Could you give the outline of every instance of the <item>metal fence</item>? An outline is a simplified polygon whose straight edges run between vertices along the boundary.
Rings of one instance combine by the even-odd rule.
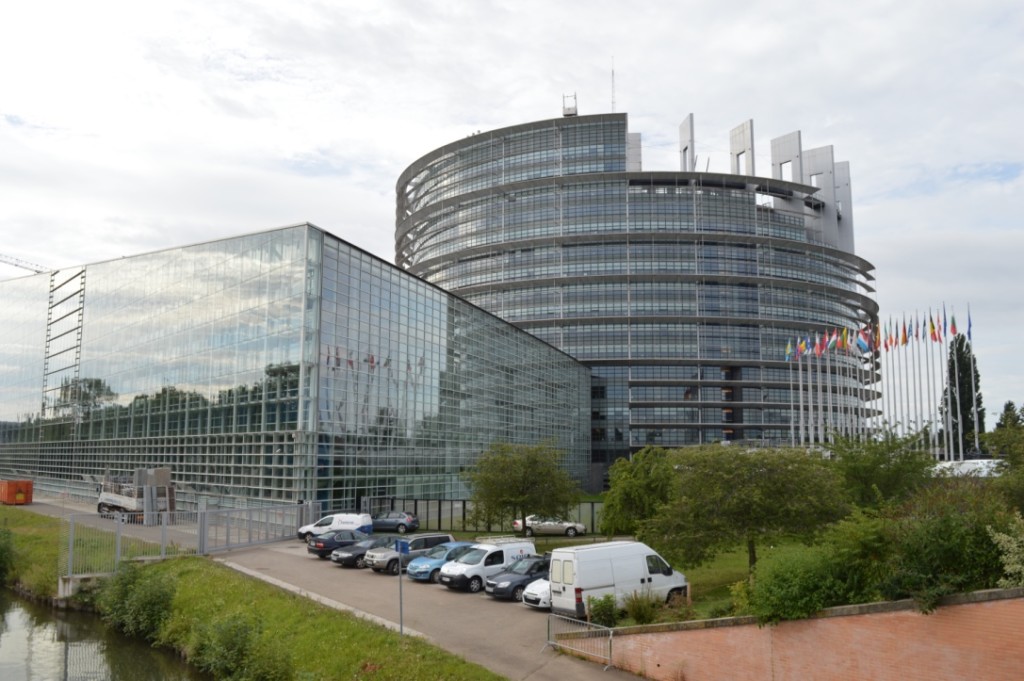
[[[566,652],[604,663],[606,671],[612,664],[612,646],[614,629],[575,619],[549,613],[547,625],[547,643]]]
[[[284,505],[262,508],[224,509],[190,512],[184,511],[147,514],[131,513],[94,514],[86,513],[65,516],[62,525],[59,575],[62,581],[113,573],[124,560],[151,560],[183,555],[201,555],[295,538],[297,528],[304,523],[309,512],[305,505]]]
[[[500,523],[488,525],[474,522],[472,518],[473,504],[467,500],[389,499],[389,510],[402,510],[416,515],[420,522],[421,531],[508,533],[512,532],[512,517]],[[599,532],[604,502],[580,502],[569,511],[567,519],[583,523],[590,535]]]

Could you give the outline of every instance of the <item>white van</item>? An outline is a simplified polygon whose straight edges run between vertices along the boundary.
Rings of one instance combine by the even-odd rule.
[[[664,601],[679,595],[689,597],[686,577],[674,569],[652,549],[643,543],[634,541],[611,541],[552,550],[550,570],[551,609],[553,613],[582,619],[588,618],[587,597],[599,598],[607,594],[614,594],[617,607],[623,608],[625,596],[635,592],[651,593]]]
[[[367,534],[372,533],[373,529],[371,514],[361,513],[336,513],[325,516],[314,523],[298,528],[297,535],[299,539],[306,540],[311,536],[318,536],[329,531],[338,530],[357,530]]]
[[[453,589],[465,589],[474,593],[482,590],[487,578],[505,571],[508,566],[519,559],[536,554],[535,546],[532,540],[523,540],[514,536],[503,536],[499,537],[479,537],[477,543],[455,560],[445,563],[440,570],[439,583]]]

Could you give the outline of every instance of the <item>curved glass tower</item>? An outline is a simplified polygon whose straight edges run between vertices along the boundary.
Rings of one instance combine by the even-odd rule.
[[[629,133],[626,113],[556,118],[477,134],[428,153],[408,167],[397,183],[396,265],[502,317],[589,365],[592,371],[592,460],[596,470],[647,445],[675,446],[720,441],[743,441],[774,444],[816,441],[865,421],[873,376],[870,359],[857,352],[816,355],[817,368],[792,362],[787,350],[800,340],[837,339],[877,325],[877,308],[870,285],[872,265],[854,254],[849,167],[833,161],[832,147],[803,150],[799,131],[771,141],[772,177],[757,177],[753,167],[753,123],[749,121],[731,131],[731,173],[695,172],[692,115],[681,125],[680,172],[642,172],[638,134]]]

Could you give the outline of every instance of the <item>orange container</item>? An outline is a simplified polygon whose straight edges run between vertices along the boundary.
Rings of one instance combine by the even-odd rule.
[[[31,480],[4,480],[0,482],[0,503],[7,505],[20,505],[32,503],[33,483]]]

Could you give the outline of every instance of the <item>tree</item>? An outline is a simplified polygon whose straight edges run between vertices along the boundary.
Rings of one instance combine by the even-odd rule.
[[[947,371],[948,383],[945,389],[941,410],[944,416],[949,416],[943,421],[948,423],[952,435],[953,451],[957,453],[974,449],[975,433],[981,434],[985,432],[984,423],[985,414],[976,362],[970,343],[963,334],[957,334],[950,342]],[[977,415],[977,423],[975,423],[975,406]]]
[[[474,468],[463,474],[471,491],[474,520],[488,524],[507,518],[524,518],[529,514],[552,515],[564,515],[570,506],[579,501],[580,485],[561,465],[565,455],[549,445],[515,445],[495,442],[479,459]]]
[[[647,447],[629,457],[617,460],[609,469],[609,489],[605,496],[601,525],[601,531],[607,535],[622,534],[632,535],[636,533],[638,523],[653,516],[659,506],[670,499],[675,489],[672,463],[668,451],[659,447]]]
[[[930,481],[935,462],[931,454],[921,449],[922,439],[920,434],[899,435],[887,430],[877,439],[861,440],[852,438],[838,437],[832,446],[833,462],[845,482],[845,486],[852,502],[863,507],[876,507],[887,501],[903,499]]]
[[[817,455],[797,450],[749,450],[719,445],[673,451],[672,456],[678,492],[650,519],[641,523],[638,537],[684,567],[694,567],[712,559],[721,551],[745,544],[748,554],[748,566],[752,575],[757,559],[756,544],[793,536],[809,539],[823,526],[844,516],[848,510],[841,478],[836,469]]]

